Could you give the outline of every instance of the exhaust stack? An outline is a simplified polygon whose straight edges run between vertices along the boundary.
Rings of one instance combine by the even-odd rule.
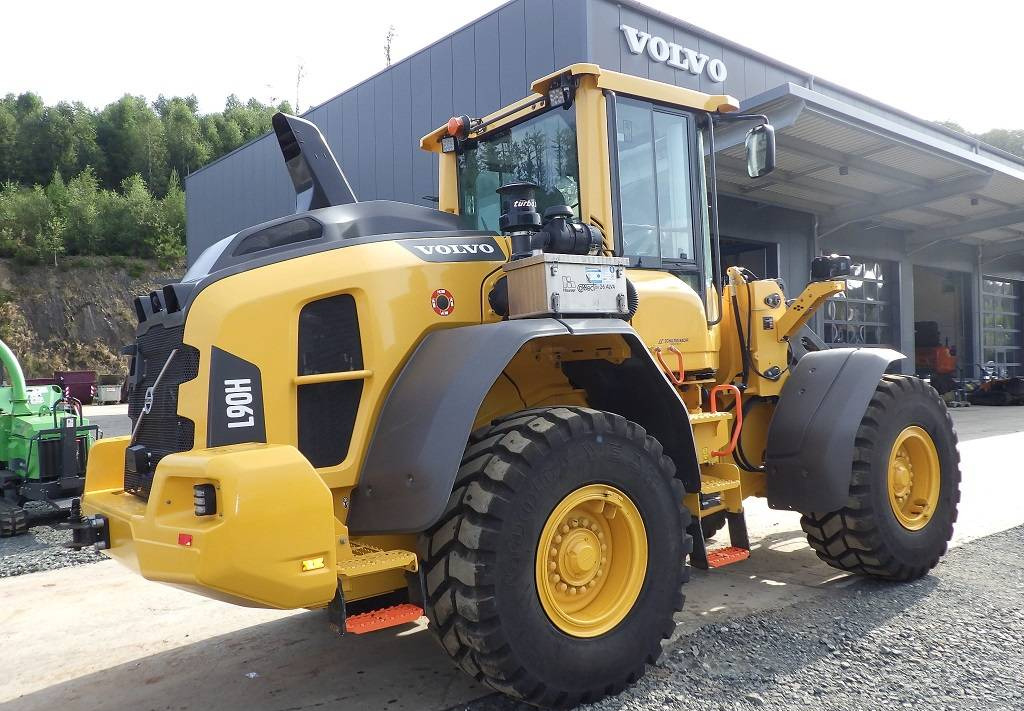
[[[353,191],[325,139],[315,124],[302,118],[279,112],[272,117],[272,124],[296,194],[296,213],[321,208],[358,202]]]

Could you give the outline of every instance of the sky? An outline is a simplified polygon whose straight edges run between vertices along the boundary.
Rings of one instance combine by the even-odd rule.
[[[3,10],[5,30],[0,33],[0,95],[34,90],[48,103],[74,99],[99,108],[127,92],[148,97],[196,94],[203,112],[221,110],[228,94],[275,103],[285,99],[304,108],[319,104],[384,67],[384,45],[389,26],[395,26],[391,61],[397,61],[502,4],[501,0],[464,0],[449,3],[397,0],[272,3],[255,0],[244,3],[188,0],[154,3],[144,0],[89,3],[51,0],[9,3]],[[994,128],[1024,128],[1024,91],[1020,91],[1020,46],[1024,38],[1024,3],[1019,0],[861,0],[845,3],[816,0],[776,0],[771,3],[738,0],[728,3],[687,3],[680,0],[645,0],[646,4],[835,83],[929,120],[954,120],[975,133]]]

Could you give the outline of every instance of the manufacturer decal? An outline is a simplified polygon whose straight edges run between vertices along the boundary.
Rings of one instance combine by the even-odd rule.
[[[399,240],[398,243],[423,261],[432,262],[500,261],[505,261],[505,255],[493,236],[467,238],[434,238]]]
[[[448,316],[455,310],[455,300],[453,295],[445,289],[436,289],[431,296],[431,306],[435,313],[441,316]]]
[[[726,66],[722,60],[704,54],[622,23],[619,28],[623,34],[630,53],[636,55],[646,52],[651,60],[678,69],[687,71],[695,75],[705,74],[715,83],[725,82],[728,73]]]
[[[211,447],[250,442],[266,442],[265,423],[260,370],[256,365],[214,346],[211,355],[211,369],[208,402],[208,419],[207,446]]]

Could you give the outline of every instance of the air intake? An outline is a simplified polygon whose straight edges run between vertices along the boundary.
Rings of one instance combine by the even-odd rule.
[[[279,112],[272,117],[272,124],[296,194],[296,213],[327,207],[357,202],[355,195],[325,139],[315,124],[301,118]]]

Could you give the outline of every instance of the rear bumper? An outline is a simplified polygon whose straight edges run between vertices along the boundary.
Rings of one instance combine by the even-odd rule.
[[[93,446],[89,461],[82,507],[84,514],[105,516],[111,545],[103,552],[150,579],[184,587],[198,594],[248,606],[288,609],[326,606],[337,590],[335,522],[331,492],[304,457],[292,446],[248,444],[167,455],[158,465],[148,502],[123,491],[124,454],[129,437],[104,439]],[[217,514],[196,517],[193,497],[194,484],[213,484],[217,495]]]

